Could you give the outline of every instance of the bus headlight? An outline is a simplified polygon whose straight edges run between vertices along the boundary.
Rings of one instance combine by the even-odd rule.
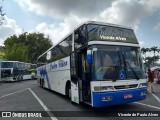
[[[147,83],[141,83],[140,82],[139,87],[147,87]]]
[[[141,92],[140,96],[146,96],[148,94],[145,92]]]
[[[94,89],[94,91],[100,91],[100,86],[95,86]]]
[[[102,97],[102,101],[111,101],[112,99],[112,97],[110,96],[105,96],[107,97]]]

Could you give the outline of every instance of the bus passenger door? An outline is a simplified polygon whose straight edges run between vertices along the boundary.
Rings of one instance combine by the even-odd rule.
[[[77,56],[76,52],[72,52],[70,57],[70,61],[71,73],[71,101],[79,104],[79,89],[78,78],[79,80],[78,75],[78,69],[77,60]]]
[[[83,98],[83,101],[86,103],[91,104],[91,93],[90,86],[91,74],[90,76],[91,69],[90,71],[89,66],[86,60],[86,54],[88,53],[84,52],[83,53],[85,54],[82,54],[82,87],[83,85],[82,89],[83,91],[82,92],[83,96],[82,94]]]

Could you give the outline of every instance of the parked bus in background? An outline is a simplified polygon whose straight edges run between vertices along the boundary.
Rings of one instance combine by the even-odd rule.
[[[1,60],[0,63],[0,83],[2,81],[1,78]]]
[[[79,104],[81,101],[94,107],[101,107],[121,104],[125,104],[137,101],[144,100],[146,97],[147,88],[146,85],[146,79],[140,51],[140,47],[133,30],[131,28],[118,25],[104,23],[91,21],[82,24],[69,34],[63,39],[38,57],[38,63],[45,63],[37,68],[37,78],[39,86],[49,89],[70,97],[72,102]]]
[[[12,81],[25,80],[32,79],[31,74],[31,70],[30,72],[31,66],[33,64],[29,63],[22,62],[16,61],[1,61],[1,77],[2,81],[8,82],[6,81]]]

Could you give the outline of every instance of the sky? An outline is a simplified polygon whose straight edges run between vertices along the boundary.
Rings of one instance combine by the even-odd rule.
[[[0,45],[3,45],[4,40],[8,37],[14,34],[18,35],[24,32],[30,32],[28,33],[37,32],[43,33],[47,36],[49,36],[54,44],[64,37],[67,33],[71,32],[75,27],[85,21],[96,21],[109,23],[127,26],[133,28],[141,47],[151,47],[156,46],[160,47],[160,0],[0,0],[0,6],[3,6],[3,12],[6,13],[4,22],[2,26],[0,26]]]

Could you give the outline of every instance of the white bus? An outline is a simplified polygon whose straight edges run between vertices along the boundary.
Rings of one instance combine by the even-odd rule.
[[[79,103],[82,102],[86,103],[94,107],[101,107],[121,104],[125,104],[137,101],[144,100],[146,97],[147,88],[146,87],[146,79],[143,65],[140,52],[140,47],[133,30],[131,28],[112,24],[101,23],[101,22],[90,21],[82,24],[69,34],[63,39],[58,43],[45,52],[41,55],[37,59],[39,63],[44,63],[43,65],[37,68],[37,78],[39,86],[55,91],[64,95],[68,95],[71,99],[71,102]]]
[[[1,80],[7,82],[12,81],[25,80],[32,79],[31,74],[31,70],[29,69],[31,69],[33,64],[29,63],[22,62],[16,61],[1,61]]]

